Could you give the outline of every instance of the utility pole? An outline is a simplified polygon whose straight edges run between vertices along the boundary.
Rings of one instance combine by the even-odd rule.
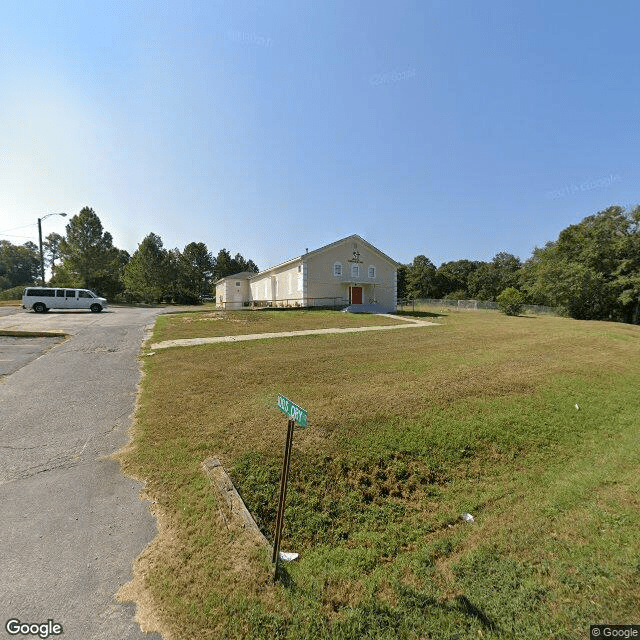
[[[45,279],[44,258],[43,254],[42,233],[41,220],[54,215],[58,215],[66,217],[67,213],[53,213],[45,215],[41,218],[38,218],[39,245],[42,285],[43,287],[45,284]]]

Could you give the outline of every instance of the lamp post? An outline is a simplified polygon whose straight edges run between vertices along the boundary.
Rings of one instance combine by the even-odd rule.
[[[42,234],[41,221],[50,216],[58,215],[66,217],[67,213],[52,213],[46,215],[41,218],[38,218],[39,243],[40,261],[42,282],[42,286],[46,285],[45,284],[45,275],[44,262],[42,242]]]

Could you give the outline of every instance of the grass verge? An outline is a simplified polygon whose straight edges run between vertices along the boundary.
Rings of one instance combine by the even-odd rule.
[[[159,317],[154,331],[154,342],[176,339],[210,337],[229,335],[244,335],[258,333],[282,332],[308,329],[374,326],[400,324],[404,321],[377,315],[344,313],[324,310],[294,310],[288,311],[263,310],[223,311],[213,310],[185,313],[175,313]]]
[[[438,327],[389,332],[291,338],[170,350],[145,360],[145,374],[133,443],[120,457],[126,470],[147,482],[145,489],[162,515],[162,535],[148,551],[140,580],[159,613],[167,638],[578,638],[587,637],[590,622],[637,622],[640,597],[640,499],[637,390],[640,385],[640,327],[544,317],[509,318],[492,312],[450,312]],[[274,407],[279,392],[308,410],[310,427],[295,434],[283,549],[301,552],[301,562],[287,566],[283,581],[274,585],[262,550],[246,545],[240,532],[227,529],[200,465],[204,457],[219,456],[268,539],[272,538],[286,419]],[[473,525],[459,519],[463,511],[475,515]]]

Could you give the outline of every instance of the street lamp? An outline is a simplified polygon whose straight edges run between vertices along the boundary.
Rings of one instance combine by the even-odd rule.
[[[40,257],[40,261],[42,281],[42,286],[46,285],[45,284],[45,277],[44,262],[42,242],[42,236],[41,221],[50,216],[58,215],[66,217],[67,213],[53,213],[45,215],[41,218],[38,218],[39,244]]]

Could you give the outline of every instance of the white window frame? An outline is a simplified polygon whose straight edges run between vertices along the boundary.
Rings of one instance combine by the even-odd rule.
[[[376,267],[372,265],[371,264],[368,268],[368,277],[373,279],[376,278]]]
[[[360,270],[359,265],[355,264],[353,264],[351,268],[351,274],[352,278],[359,278],[360,276]]]
[[[342,271],[342,263],[340,262],[335,262],[333,266],[333,275],[336,277],[341,277],[343,272]]]

